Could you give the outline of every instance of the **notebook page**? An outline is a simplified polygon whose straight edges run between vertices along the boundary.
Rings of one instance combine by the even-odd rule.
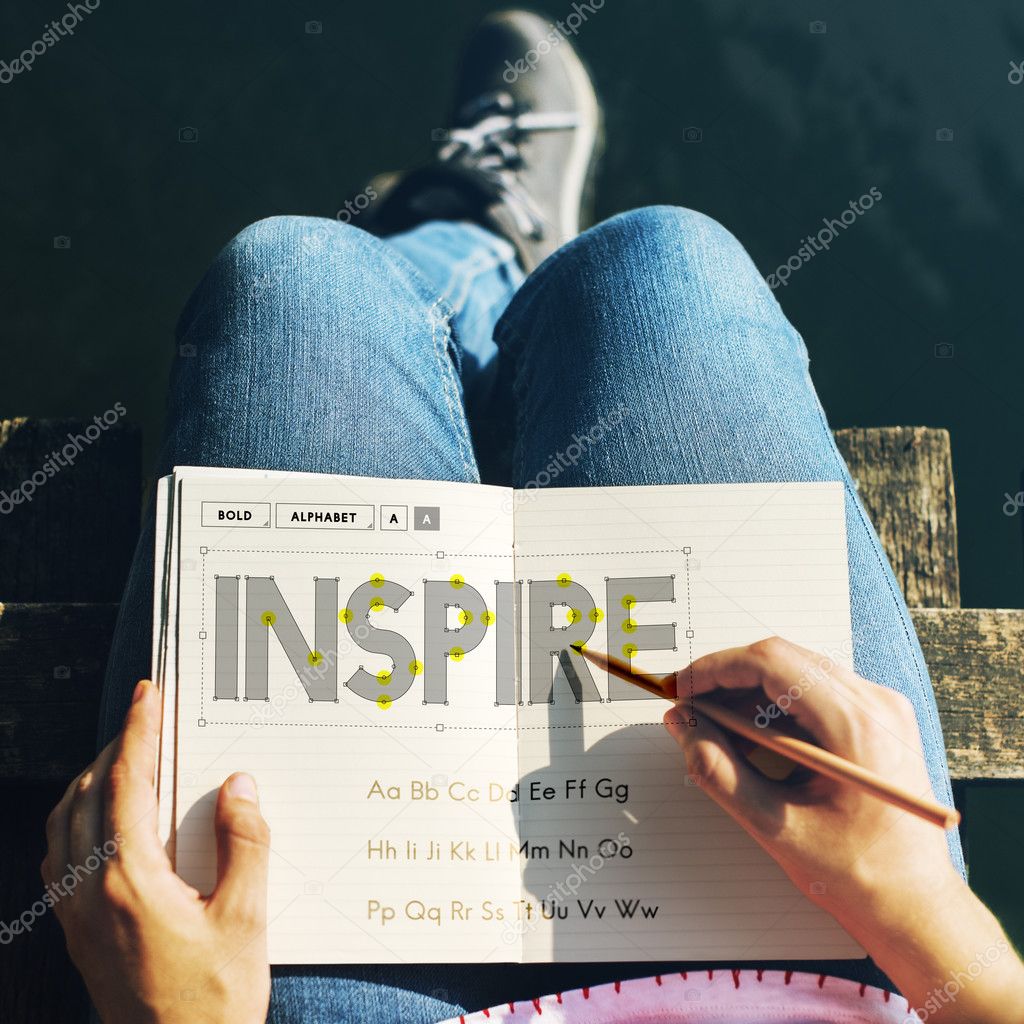
[[[521,946],[503,936],[503,918],[512,912],[520,893],[515,804],[509,799],[516,773],[515,703],[495,700],[498,638],[494,581],[511,579],[512,527],[509,491],[462,484],[229,471],[213,476],[182,471],[178,634],[176,869],[187,881],[208,892],[215,878],[212,814],[217,786],[233,771],[249,771],[258,781],[263,811],[272,829],[269,944],[272,963],[336,963],[519,960]]]
[[[180,493],[183,479],[190,476],[216,476],[225,470],[205,467],[182,467],[157,482],[154,595],[160,594],[161,605],[155,609],[153,637],[154,653],[153,679],[160,686],[162,710],[159,762],[157,771],[158,817],[158,833],[170,859],[174,862],[174,795],[176,763],[177,691],[177,621],[179,598]],[[186,559],[186,567],[193,567],[194,560]]]
[[[524,705],[519,709],[520,825],[526,848],[521,928],[526,961],[858,958],[864,952],[793,886],[770,858],[687,777],[684,758],[661,724],[666,702],[599,672],[574,653],[569,661],[578,681],[574,692],[552,654],[578,639],[654,673],[667,673],[706,653],[778,634],[848,665],[852,660],[843,489],[841,483],[557,489],[515,493],[516,574],[524,583]]]
[[[158,835],[173,862],[173,797],[175,758],[176,708],[176,674],[174,670],[176,651],[177,574],[178,570],[177,545],[176,482],[171,475],[158,480],[155,510],[154,618],[152,679],[160,688],[162,714],[156,777],[156,788],[158,800]]]

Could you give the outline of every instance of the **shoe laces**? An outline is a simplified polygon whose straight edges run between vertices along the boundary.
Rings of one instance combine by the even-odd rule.
[[[543,238],[545,219],[537,205],[518,179],[517,172],[524,164],[520,145],[524,138],[532,133],[573,129],[579,126],[580,120],[577,114],[566,112],[534,112],[518,109],[512,96],[504,91],[483,95],[463,112],[463,119],[471,123],[449,130],[445,144],[438,150],[438,160],[474,174],[506,207],[514,218],[518,230],[528,237],[538,239]]]

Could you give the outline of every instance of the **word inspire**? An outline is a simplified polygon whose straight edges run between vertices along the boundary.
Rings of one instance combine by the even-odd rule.
[[[586,588],[564,573],[551,580],[529,580],[526,643],[522,654],[524,582],[494,582],[493,612],[480,592],[457,573],[448,580],[425,580],[423,586],[423,656],[421,661],[407,637],[372,621],[386,608],[398,612],[414,594],[410,589],[377,573],[358,587],[339,605],[339,578],[313,578],[313,645],[309,644],[274,578],[225,576],[216,576],[214,608],[214,699],[239,699],[239,634],[244,642],[244,699],[269,701],[269,645],[272,632],[311,701],[338,702],[339,623],[344,624],[351,640],[359,650],[391,658],[394,669],[373,674],[360,667],[343,684],[348,691],[385,709],[408,692],[422,674],[424,704],[448,704],[448,664],[460,662],[481,644],[490,626],[495,626],[495,705],[515,705],[521,699],[515,666],[521,661],[529,674],[529,698],[532,703],[554,703],[555,681],[578,702],[605,700],[594,681],[588,662],[569,645],[588,643],[599,623],[606,621],[606,648],[628,659],[645,650],[673,650],[676,646],[676,623],[640,624],[632,616],[637,605],[675,601],[675,576],[606,578],[604,596],[607,608],[622,611],[606,615]],[[608,680],[607,700],[658,699],[614,676]],[[564,671],[558,656],[567,650],[573,672]]]
[[[83,433],[67,434],[68,441],[58,450],[53,450],[40,468],[10,492],[0,491],[0,515],[8,515],[15,506],[32,500],[36,491],[54,477],[62,469],[70,467],[86,447],[100,438],[104,432],[126,415],[126,407],[118,402],[100,416],[94,416],[93,423],[86,427]]]
[[[9,62],[0,60],[0,84],[5,85],[10,83],[14,77],[24,71],[31,71],[36,58],[43,55],[63,38],[74,34],[75,29],[87,14],[94,12],[100,5],[100,0],[84,0],[83,3],[66,3],[68,13],[62,15],[60,20],[52,20],[40,36],[16,58]]]
[[[122,833],[116,832],[113,839],[108,840],[101,846],[93,846],[93,853],[88,856],[81,865],[66,864],[67,872],[59,881],[50,883],[44,890],[43,895],[18,917],[8,922],[0,922],[0,945],[8,945],[17,935],[30,932],[37,919],[41,917],[50,909],[54,908],[61,899],[72,895],[82,879],[95,873],[110,857],[114,856],[123,842]]]

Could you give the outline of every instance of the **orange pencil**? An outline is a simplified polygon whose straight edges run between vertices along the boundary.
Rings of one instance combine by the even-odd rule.
[[[921,798],[887,781],[875,773],[807,741],[767,728],[759,728],[739,714],[705,699],[692,698],[693,708],[724,728],[794,762],[835,780],[857,786],[874,796],[945,829],[953,828],[960,823],[960,813],[932,800]],[[597,666],[658,696],[674,701],[677,697],[674,673],[660,678],[636,671],[627,663],[609,655],[588,650],[582,644],[572,643],[572,649]]]

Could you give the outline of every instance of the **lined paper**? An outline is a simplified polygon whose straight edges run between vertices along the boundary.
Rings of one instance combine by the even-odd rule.
[[[522,802],[521,833],[541,854],[525,862],[525,898],[548,908],[524,933],[524,960],[539,961],[847,958],[864,954],[837,924],[797,891],[770,857],[688,778],[681,752],[660,723],[668,703],[599,672],[573,652],[570,657],[581,672],[591,671],[600,694],[618,693],[607,703],[566,699],[565,687],[555,705],[526,703],[519,717],[519,773],[557,791],[553,799]],[[653,626],[657,650],[638,649],[631,657],[636,668],[663,675],[705,654],[778,634],[847,665],[852,664],[843,485],[825,483],[540,490],[520,497],[515,512],[517,574],[538,581],[569,575],[593,597],[601,621],[571,624],[572,601],[551,608],[555,631],[534,641],[553,650],[574,638],[622,658],[626,643],[642,649]],[[668,577],[667,601],[608,601],[610,579]],[[666,647],[657,634],[658,625],[672,638]],[[612,797],[595,793],[601,779]],[[629,791],[623,803],[613,794]]]
[[[566,679],[556,655],[573,638],[616,653],[630,643],[635,664],[655,672],[676,669],[696,656],[777,633],[849,664],[850,626],[843,497],[840,484],[769,484],[520,491],[475,485],[181,467],[158,493],[155,673],[159,672],[166,707],[160,766],[161,827],[182,877],[205,892],[217,877],[211,817],[217,788],[234,770],[253,773],[272,833],[269,944],[272,963],[368,963],[854,957],[863,951],[791,885],[772,860],[688,780],[681,754],[660,723],[666,705],[592,672]],[[349,623],[397,633],[409,643],[419,670],[405,695],[378,703],[344,685],[351,679],[386,698],[403,667],[387,653],[371,653],[373,632],[350,637]],[[397,584],[409,593],[399,608],[346,609],[374,581]],[[396,508],[439,513],[428,529],[384,523]],[[337,665],[338,699],[309,699],[321,684],[324,661]],[[336,599],[337,636],[329,650],[318,650],[317,633]],[[422,668],[443,642],[446,686]],[[431,600],[449,605],[431,620]],[[266,698],[255,695],[265,665]]]
[[[205,892],[216,880],[211,818],[216,787],[233,771],[247,770],[258,780],[262,809],[272,830],[269,946],[274,963],[371,962],[477,960],[485,945],[497,960],[519,959],[519,942],[504,942],[501,920],[487,915],[514,903],[520,884],[514,806],[503,796],[515,780],[515,707],[494,705],[495,637],[491,627],[478,647],[447,666],[448,704],[425,704],[418,689],[387,707],[341,692],[338,703],[310,702],[280,644],[269,637],[269,701],[214,700],[212,644],[215,577],[271,576],[311,640],[314,614],[314,577],[337,577],[340,596],[379,575],[414,592],[400,610],[363,613],[375,627],[402,632],[422,661],[424,581],[442,584],[450,597],[451,647],[459,646],[458,608],[472,586],[485,596],[512,570],[512,521],[504,492],[461,484],[289,476],[286,480],[187,476],[182,481],[178,647],[176,865],[180,875]],[[437,507],[442,517],[437,531],[372,530],[208,527],[202,525],[203,503],[373,506],[379,518],[380,506]],[[346,625],[340,622],[336,654],[340,681],[360,667],[373,674],[394,669],[392,660],[346,643]],[[246,646],[238,641],[240,675],[245,670]],[[466,581],[458,589],[449,583],[455,575]]]

